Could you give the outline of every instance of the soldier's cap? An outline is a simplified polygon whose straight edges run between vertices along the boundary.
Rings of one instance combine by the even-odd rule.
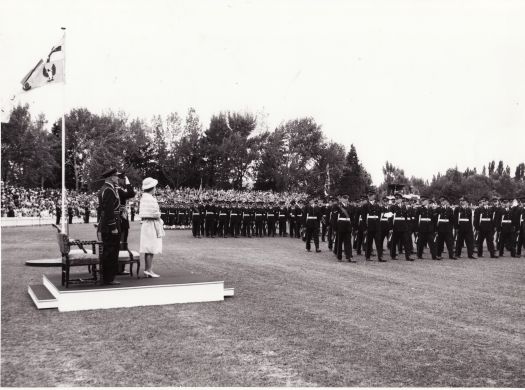
[[[497,201],[500,199],[496,196],[493,196],[491,200],[493,201]]]
[[[399,192],[396,192],[394,195],[394,196],[396,199],[403,198],[403,194]]]
[[[389,200],[390,199],[386,196],[383,196],[382,199],[383,202],[388,202]]]
[[[376,194],[376,192],[372,190],[371,190],[367,192],[367,196],[375,196]]]
[[[488,201],[488,198],[486,196],[482,196],[481,198],[480,196],[479,202],[486,201]]]
[[[449,202],[449,199],[445,196],[440,196],[439,200],[441,201],[445,201]]]
[[[102,173],[101,177],[104,179],[108,178],[109,177],[117,175],[118,177],[121,173],[115,168],[110,168],[112,169],[109,169],[103,173]]]
[[[468,198],[465,196],[461,196],[459,199],[460,203],[461,201],[465,201],[468,202]]]
[[[342,194],[344,195],[341,195],[341,199],[343,199],[348,200],[349,198],[350,197],[346,194]]]
[[[436,200],[434,199],[430,199],[430,203],[433,204],[437,204]]]
[[[511,200],[508,198],[501,198],[501,202],[506,203],[506,202],[510,202]]]

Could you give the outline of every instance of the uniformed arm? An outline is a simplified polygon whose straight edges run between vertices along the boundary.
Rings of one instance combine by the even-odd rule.
[[[132,185],[130,184],[126,184],[124,190],[123,188],[119,188],[119,196],[122,203],[123,203],[128,199],[135,197],[136,193]]]
[[[110,189],[105,189],[103,193],[102,200],[102,209],[107,227],[109,227],[113,233],[114,232],[118,231],[117,226],[117,222],[115,218],[114,208],[116,200],[114,192]]]

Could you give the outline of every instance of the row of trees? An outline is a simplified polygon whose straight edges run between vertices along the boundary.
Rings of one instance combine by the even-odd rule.
[[[66,185],[69,189],[94,190],[101,184],[100,175],[108,166],[118,166],[125,170],[132,181],[138,184],[146,176],[156,177],[162,186],[179,187],[234,189],[253,188],[257,190],[302,191],[318,195],[328,192],[332,194],[346,193],[356,198],[372,185],[371,176],[361,164],[355,147],[351,145],[348,151],[341,144],[325,140],[321,126],[312,118],[300,118],[284,122],[272,131],[260,131],[257,117],[249,113],[220,113],[212,117],[205,129],[196,111],[190,108],[184,117],[175,112],[164,117],[154,116],[149,122],[139,118],[131,119],[123,112],[96,114],[84,108],[75,108],[66,115]],[[46,131],[46,119],[42,114],[33,121],[27,105],[14,107],[8,124],[2,124],[2,180],[7,183],[30,187],[60,187],[61,159],[61,122],[57,121],[51,125],[51,132]],[[443,175],[438,174],[430,182],[414,177],[408,178],[402,169],[387,161],[383,167],[384,181],[378,188],[382,193],[387,193],[392,184],[403,185],[412,192],[429,196],[445,195],[455,198],[463,194],[476,198],[484,195],[525,196],[525,163],[519,164],[511,176],[511,168],[502,162],[490,161],[479,175],[475,167],[461,172],[456,168],[450,169]]]
[[[257,131],[257,118],[249,113],[220,113],[213,116],[205,130],[195,109],[189,109],[185,118],[174,112],[165,117],[155,116],[148,122],[140,118],[131,119],[123,112],[95,114],[84,108],[75,108],[66,115],[66,188],[80,190],[94,190],[100,185],[100,175],[109,165],[123,168],[133,182],[138,183],[147,175],[157,178],[161,186],[180,187],[238,189],[252,187],[257,190],[302,191],[314,194],[347,192],[356,195],[371,186],[371,178],[359,161],[353,144],[347,154],[344,146],[325,139],[320,125],[312,118],[301,118],[284,122],[273,131]],[[60,187],[60,148],[61,122],[57,121],[52,125],[50,135],[44,130],[46,120],[42,115],[33,123],[27,105],[14,108],[9,122],[2,133],[2,181],[27,186]],[[32,144],[25,144],[26,134],[32,134],[39,139]],[[27,168],[28,162],[36,169]],[[28,150],[24,155],[20,149]],[[329,188],[325,188],[329,180]]]

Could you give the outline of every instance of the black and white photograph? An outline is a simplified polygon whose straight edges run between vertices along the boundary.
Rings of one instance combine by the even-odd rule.
[[[516,0],[329,0],[76,0],[0,0],[1,237],[0,387],[345,387],[429,387],[524,388],[525,379],[525,2]]]

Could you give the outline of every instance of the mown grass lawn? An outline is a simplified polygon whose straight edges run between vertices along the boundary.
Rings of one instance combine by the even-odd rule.
[[[319,254],[305,252],[303,241],[287,238],[192,239],[190,231],[168,231],[164,241],[164,254],[155,260],[155,271],[160,274],[169,267],[215,275],[235,289],[235,297],[220,302],[61,313],[55,310],[36,310],[27,292],[27,285],[41,282],[41,274],[49,270],[24,267],[24,260],[58,256],[54,231],[49,227],[2,228],[1,299],[1,386],[411,386],[525,386],[525,259],[508,258],[468,260],[366,262],[360,257],[357,264],[338,263],[323,243]],[[92,225],[72,225],[72,237],[89,239],[94,235]],[[133,223],[130,235],[131,248],[138,248],[139,224]]]

